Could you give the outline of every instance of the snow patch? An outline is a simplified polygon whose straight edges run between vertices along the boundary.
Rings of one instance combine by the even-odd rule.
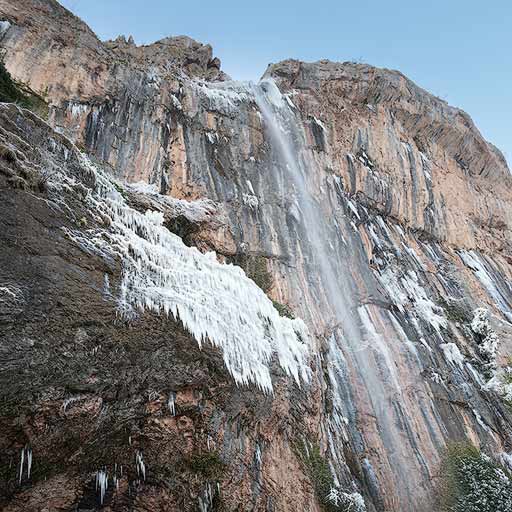
[[[489,363],[493,368],[496,364],[496,358],[498,346],[500,341],[496,332],[491,327],[489,321],[489,311],[484,308],[479,308],[474,311],[474,316],[471,324],[471,328],[474,333],[479,335],[481,339],[479,342],[479,352]]]
[[[204,222],[217,212],[217,207],[215,203],[208,199],[202,199],[191,201],[184,200],[165,195],[160,194],[157,185],[141,182],[129,184],[125,184],[129,190],[139,193],[149,195],[164,208],[169,208],[172,212],[174,216],[183,216],[192,222]]]
[[[10,22],[6,20],[1,20],[0,23],[0,38],[4,38],[3,37],[7,32],[10,28],[12,26]]]
[[[462,368],[464,361],[464,357],[461,353],[458,347],[455,343],[448,343],[444,344],[439,344],[444,353],[445,358],[453,365],[458,366]]]

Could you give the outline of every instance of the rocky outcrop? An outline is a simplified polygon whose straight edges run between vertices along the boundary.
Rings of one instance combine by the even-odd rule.
[[[326,146],[351,195],[355,195],[367,206],[376,208],[383,214],[397,219],[400,223],[450,244],[471,248],[484,246],[490,250],[510,252],[510,195],[503,183],[510,183],[511,175],[503,156],[497,149],[485,141],[466,113],[427,93],[398,72],[373,68],[364,64],[321,62],[310,64],[293,61],[286,61],[269,67],[265,76],[274,77],[282,90],[293,92],[301,112],[312,119],[317,118],[330,127]],[[353,155],[349,162],[346,155]]]
[[[58,130],[63,131],[81,146],[86,146],[120,173],[135,179],[141,176],[140,169],[144,169],[144,175],[154,181],[168,179],[169,169],[177,155],[161,149],[169,147],[176,136],[171,132],[173,113],[179,104],[180,76],[220,80],[226,77],[220,70],[220,60],[212,57],[212,49],[183,36],[167,38],[148,46],[137,47],[121,38],[103,44],[87,26],[65,9],[55,0],[48,2],[23,1],[14,3],[8,0],[0,2],[0,15],[10,26],[1,36],[6,65],[16,79],[29,84],[33,90],[44,96],[50,104],[50,121]]]
[[[177,321],[149,312],[128,318],[119,314],[120,260],[105,259],[76,244],[76,230],[85,232],[96,229],[97,213],[89,208],[84,198],[95,188],[95,178],[71,143],[29,112],[13,106],[0,105],[1,143],[0,191],[2,208],[2,250],[0,254],[0,318],[2,361],[0,416],[2,463],[0,502],[3,510],[88,510],[101,506],[97,480],[102,470],[109,476],[103,503],[110,510],[159,510],[236,509],[240,503],[266,504],[279,510],[318,509],[311,481],[289,440],[298,440],[307,430],[314,430],[317,414],[299,388],[274,371],[275,394],[271,397],[253,388],[236,387],[224,367],[221,353],[206,344],[201,348]],[[145,209],[155,198],[126,189],[128,199]],[[163,211],[169,220],[180,217],[172,206]],[[61,188],[64,176],[74,179],[72,187]],[[293,496],[280,492],[286,486],[293,488]],[[165,208],[153,203],[153,212]]]
[[[52,485],[80,509],[100,506],[93,484],[94,473],[107,466],[110,475],[121,462],[130,472],[116,493],[108,494],[104,505],[124,511],[134,504],[156,510],[191,509],[210,492],[210,511],[219,492],[228,510],[344,510],[327,498],[333,489],[354,508],[361,497],[368,511],[433,511],[440,455],[448,442],[467,438],[493,455],[512,451],[512,418],[508,406],[489,384],[491,367],[504,365],[512,348],[511,176],[501,153],[483,139],[467,114],[426,93],[398,72],[352,63],[287,61],[269,66],[260,85],[227,82],[209,48],[186,38],[167,39],[143,48],[123,39],[101,43],[84,24],[53,1],[24,0],[15,4],[0,1],[0,16],[10,24],[2,34],[8,71],[48,97],[50,125],[111,171],[132,207],[160,212],[166,226],[203,251],[215,249],[219,260],[239,263],[282,312],[302,317],[309,329],[311,379],[299,388],[275,360],[271,370],[274,395],[235,386],[223,365],[222,350],[197,350],[195,342],[176,322],[148,312],[129,322],[118,319],[123,262],[110,263],[99,250],[83,253],[73,241],[56,235],[59,227],[95,218],[76,197],[63,213],[53,214],[40,175],[46,165],[24,164],[24,157],[7,157],[2,218],[13,226],[5,233],[27,233],[28,242],[10,242],[8,288],[0,313],[16,342],[8,344],[13,372],[25,367],[17,348],[38,333],[43,361],[55,349],[57,373],[47,376],[41,363],[31,366],[19,389],[6,388],[7,402],[16,404],[29,379],[46,378],[39,394],[27,398],[27,411],[48,410],[45,425],[63,416],[48,438],[33,433],[33,412],[5,411],[6,447],[14,458],[26,444],[46,458],[65,430],[83,440],[84,448],[58,460],[51,478],[20,488],[13,463],[6,477],[10,507],[40,506]],[[51,128],[11,107],[3,109],[9,147],[23,154],[44,144],[45,135],[30,134],[29,122],[48,135]],[[492,361],[471,325],[475,308],[486,307],[500,342]],[[64,136],[50,135],[74,157],[62,162],[50,151],[49,161],[83,183],[77,152]],[[73,374],[88,385],[92,374],[102,383],[63,408],[64,402],[86,392],[65,387]],[[170,416],[163,404],[171,391],[184,398],[183,412]],[[148,481],[137,478],[136,452],[141,448],[148,463]],[[46,253],[52,255],[42,270],[20,262]],[[208,205],[199,218],[190,218],[186,200]],[[123,374],[134,386],[127,390],[114,361],[123,361]],[[46,294],[65,304],[52,308],[43,303]],[[104,275],[112,287],[111,298],[104,296]],[[32,219],[27,213],[36,205],[45,210]],[[172,460],[173,470],[161,470],[164,457]],[[65,415],[78,407],[75,424]],[[113,439],[119,422],[125,437]],[[37,322],[23,312],[36,311]],[[100,450],[93,439],[105,439]]]

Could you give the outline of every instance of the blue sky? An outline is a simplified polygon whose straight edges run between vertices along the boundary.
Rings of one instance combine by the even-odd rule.
[[[146,44],[169,35],[187,35],[213,46],[215,55],[221,59],[223,69],[236,80],[259,79],[269,63],[289,58],[311,61],[326,58],[337,61],[355,60],[382,67],[398,69],[422,87],[469,113],[485,137],[501,149],[512,164],[512,1],[500,0],[443,0],[350,0],[307,0],[186,0],[60,0],[62,4],[86,21],[101,39],[113,38],[120,34],[133,35],[137,44]]]

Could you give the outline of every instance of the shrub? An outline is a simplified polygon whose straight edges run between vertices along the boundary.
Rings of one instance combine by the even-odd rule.
[[[327,461],[321,454],[318,445],[302,442],[298,446],[298,452],[299,456],[305,465],[309,476],[314,486],[316,492],[321,501],[328,503],[326,498],[334,486],[334,480]]]
[[[500,341],[496,332],[493,330],[489,321],[489,311],[484,308],[479,308],[474,311],[474,316],[471,325],[471,329],[473,332],[478,343],[478,350],[481,356],[486,362],[484,369],[489,376],[493,376],[493,372],[496,368],[496,360],[497,352]]]
[[[441,466],[441,470],[439,494],[439,508],[441,512],[510,512],[512,508],[512,481],[508,472],[504,468],[470,444],[464,443],[457,443],[449,446],[445,452]]]
[[[470,323],[472,319],[471,315],[467,308],[463,302],[459,300],[441,297],[439,301],[439,305],[444,309],[446,317],[452,322],[462,324],[462,325]]]
[[[206,452],[204,453],[197,453],[192,455],[187,461],[188,468],[194,473],[201,475],[210,480],[217,480],[221,478],[225,470],[225,464],[216,452]]]
[[[0,60],[0,102],[15,103],[34,112],[44,118],[48,118],[48,107],[46,102],[43,98],[32,91],[26,86],[15,81],[13,79],[5,67],[4,63]]]
[[[335,485],[334,479],[329,465],[327,461],[321,454],[318,445],[302,441],[296,445],[296,450],[297,454],[304,464],[308,475],[312,482],[320,502],[324,511],[329,512],[365,512],[364,500],[360,494],[353,492],[344,492]]]
[[[286,317],[292,319],[296,318],[295,317],[291,308],[287,305],[274,300],[272,300],[273,305],[276,310],[278,311],[281,316]]]
[[[273,284],[272,274],[267,270],[267,260],[264,256],[250,255],[243,253],[239,253],[230,258],[230,262],[242,268],[248,277],[254,281],[265,293],[269,292]]]

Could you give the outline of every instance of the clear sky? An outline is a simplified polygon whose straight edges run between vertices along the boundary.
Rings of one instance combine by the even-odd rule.
[[[422,87],[469,113],[485,137],[501,149],[511,165],[512,161],[512,0],[242,0],[60,0],[62,4],[86,21],[101,39],[110,39],[120,34],[133,35],[137,44],[146,44],[169,35],[187,35],[213,46],[214,52],[222,61],[222,69],[238,80],[259,79],[269,63],[289,58],[312,61],[324,58],[336,61],[356,60],[377,66],[398,69]]]

